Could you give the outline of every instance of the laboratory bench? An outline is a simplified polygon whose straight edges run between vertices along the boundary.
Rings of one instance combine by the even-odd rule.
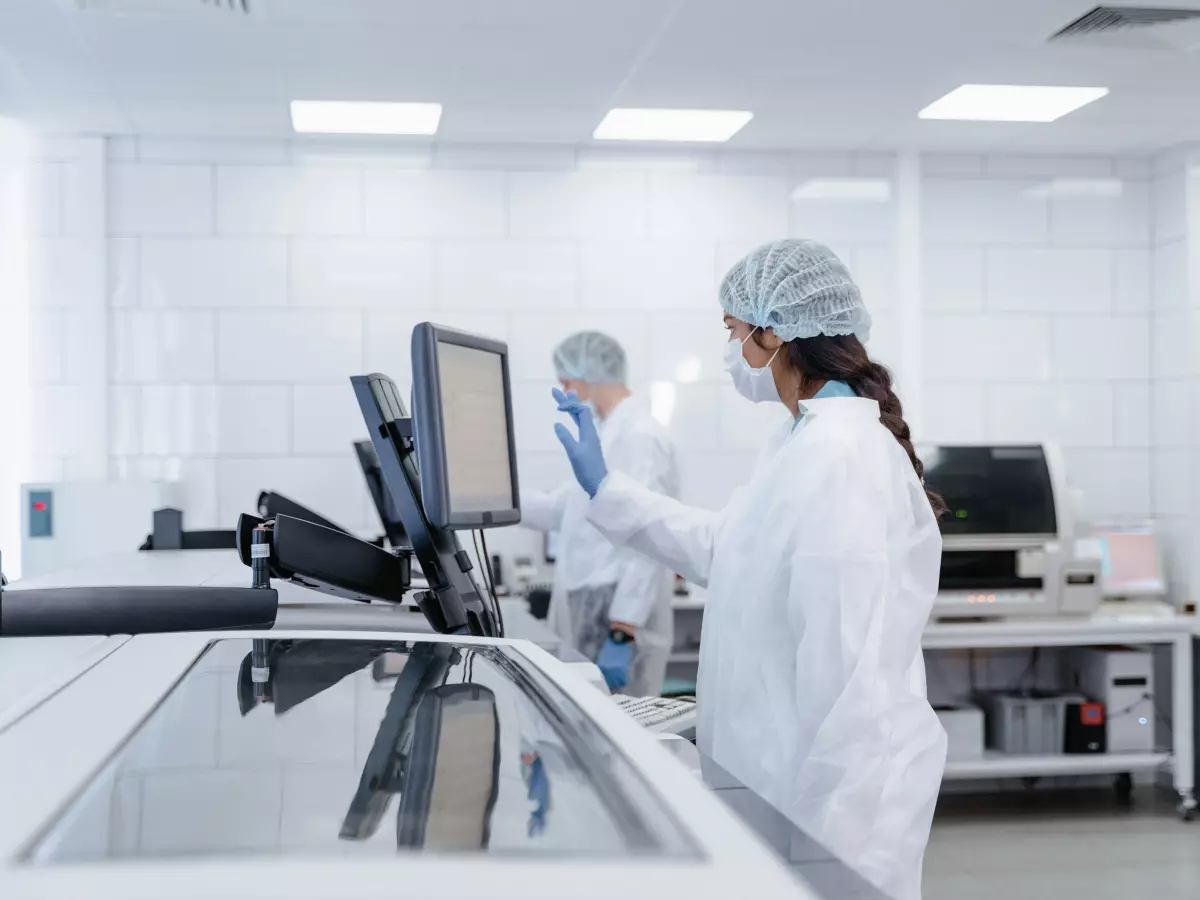
[[[949,760],[943,777],[946,781],[1088,775],[1121,775],[1144,772],[1170,771],[1173,789],[1178,793],[1180,817],[1191,819],[1197,806],[1194,791],[1197,767],[1195,753],[1193,641],[1200,633],[1200,617],[1181,615],[1164,606],[1129,605],[1127,612],[1114,603],[1093,616],[928,623],[921,642],[925,651],[1021,648],[1092,647],[1123,645],[1166,647],[1171,655],[1171,679],[1173,747],[1142,753],[1050,754],[1011,754],[989,750],[977,758]],[[700,653],[693,645],[698,639],[704,604],[703,593],[693,588],[691,595],[674,599],[677,647],[671,652],[669,674],[686,679],[689,674],[693,680]],[[680,634],[685,644],[679,647]]]
[[[763,840],[825,900],[889,900],[884,894],[757,794],[706,755],[699,754],[699,775],[705,785]]]
[[[81,685],[100,685],[124,656],[148,652],[148,648],[191,639],[188,635],[143,639],[118,635],[86,637],[7,638],[0,642],[0,737],[20,734],[25,720],[32,724],[79,691]],[[799,895],[824,900],[887,900],[876,889],[712,760],[701,757],[693,744],[678,740],[686,749],[684,764],[747,827],[810,889]],[[7,589],[17,591],[28,588],[97,585],[237,585],[245,582],[248,571],[231,551],[158,551],[109,557],[78,565],[57,574],[16,582]],[[403,631],[429,633],[421,614],[378,604],[364,604],[324,597],[288,583],[275,583],[281,598],[279,620],[274,630],[283,635],[318,634],[321,626],[362,632],[358,637]],[[558,638],[528,612],[522,600],[503,601],[508,637],[526,640],[571,662],[579,656],[559,646]],[[227,643],[250,644],[237,633],[229,633]],[[277,741],[264,742],[264,753],[278,752]],[[225,659],[218,670],[224,672],[233,664]],[[224,718],[224,727],[231,728],[236,720]],[[224,731],[219,742],[232,739]]]

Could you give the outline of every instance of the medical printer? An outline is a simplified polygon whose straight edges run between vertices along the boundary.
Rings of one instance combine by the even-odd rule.
[[[943,619],[1066,616],[1090,616],[1097,610],[1101,599],[1101,558],[1083,552],[1076,542],[1061,452],[1052,444],[1017,444],[1009,445],[941,445],[920,447],[926,487],[942,496],[948,508],[938,523],[944,539],[939,587],[932,616]]]

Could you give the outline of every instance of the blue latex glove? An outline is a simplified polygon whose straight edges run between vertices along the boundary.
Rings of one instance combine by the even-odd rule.
[[[529,768],[528,779],[528,790],[527,795],[529,799],[534,801],[538,804],[531,813],[527,828],[530,838],[539,834],[545,829],[550,801],[550,787],[544,764],[540,757],[536,757]]]
[[[605,679],[610,691],[618,691],[627,685],[629,680],[629,671],[634,653],[634,643],[618,643],[610,637],[602,647],[597,658],[596,663]]]
[[[558,410],[569,414],[578,426],[579,438],[575,439],[562,423],[555,424],[555,433],[565,449],[577,480],[590,497],[595,496],[607,474],[599,437],[591,410],[579,400],[575,392],[564,393],[558,389],[554,389],[551,394],[558,404]]]

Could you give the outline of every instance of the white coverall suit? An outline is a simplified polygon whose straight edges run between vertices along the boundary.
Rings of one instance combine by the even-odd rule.
[[[589,520],[614,541],[634,547],[708,588],[699,667],[698,739],[701,749],[892,898],[919,900],[923,856],[944,766],[947,738],[927,699],[920,639],[938,588],[941,540],[936,520],[906,452],[880,421],[877,402],[857,397],[804,400],[800,423],[785,422],[761,455],[747,484],[720,514],[694,509],[647,490],[614,467],[587,508]]]
[[[618,621],[636,626],[635,651],[624,693],[636,696],[660,695],[673,639],[672,591],[674,572],[632,549],[614,545],[586,520],[589,498],[573,478],[551,493],[522,492],[522,524],[543,531],[559,531],[559,537],[548,623],[562,639],[593,660],[609,636],[609,622]],[[680,480],[674,447],[669,435],[636,398],[626,398],[597,426],[609,470],[623,474],[630,482],[655,495],[677,498]]]

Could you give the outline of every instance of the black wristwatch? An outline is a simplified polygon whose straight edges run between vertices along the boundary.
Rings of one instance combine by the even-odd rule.
[[[622,630],[616,629],[610,629],[609,637],[613,642],[618,644],[635,643],[635,637]]]

